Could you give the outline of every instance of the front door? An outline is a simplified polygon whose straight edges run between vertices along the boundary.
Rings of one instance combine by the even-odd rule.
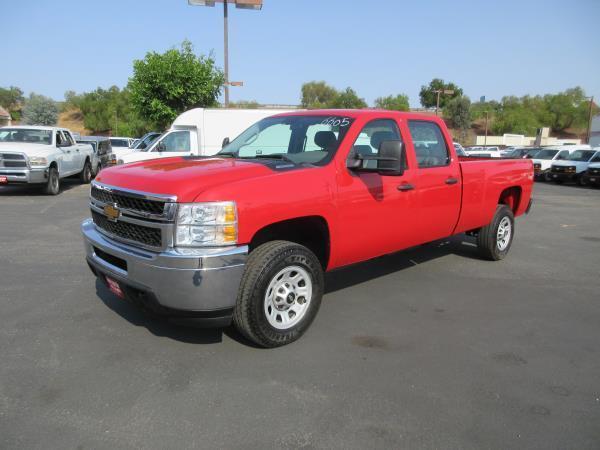
[[[459,163],[457,159],[453,159],[448,145],[440,127],[434,121],[408,120],[408,127],[418,166],[417,194],[419,213],[419,231],[422,242],[428,242],[450,236],[457,224],[460,212],[462,189],[462,183]]]
[[[337,237],[339,252],[336,259],[336,265],[344,265],[389,253],[415,245],[418,239],[415,180],[416,169],[405,162],[405,173],[399,177],[380,173],[346,169],[339,175],[338,188],[339,215],[338,219],[340,232]],[[382,141],[402,139],[398,124],[394,119],[376,119],[365,125],[354,143],[351,152],[367,155],[377,155]],[[376,168],[376,161],[366,161],[367,167]]]
[[[57,148],[61,151],[62,157],[62,163],[59,169],[61,176],[65,176],[69,175],[73,173],[75,169],[75,162],[74,147],[71,143],[63,133],[62,131],[56,131],[56,144]]]

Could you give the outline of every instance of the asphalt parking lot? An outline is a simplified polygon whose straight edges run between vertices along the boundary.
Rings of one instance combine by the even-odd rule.
[[[115,297],[97,283],[84,262],[78,223],[87,216],[87,187],[69,182],[60,197],[46,197],[28,189],[0,187],[0,448],[441,448],[445,449],[520,448],[600,448],[600,190],[536,183],[533,213],[517,221],[517,235],[507,260],[493,263],[477,259],[473,245],[460,237],[402,252],[327,275],[327,292],[319,314],[305,338],[287,347],[273,350],[255,349],[234,332],[175,326],[149,317]]]

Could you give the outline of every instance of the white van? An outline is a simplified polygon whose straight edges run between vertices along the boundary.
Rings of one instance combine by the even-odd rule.
[[[201,155],[206,156],[214,155],[221,150],[226,139],[232,140],[256,122],[262,119],[273,115],[291,111],[280,109],[212,109],[196,108],[183,113],[173,122],[172,127],[154,141],[152,145],[141,151],[134,151],[120,156],[117,163],[122,164],[151,159],[179,156]]]

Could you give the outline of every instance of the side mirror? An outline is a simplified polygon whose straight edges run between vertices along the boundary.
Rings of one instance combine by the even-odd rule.
[[[166,151],[166,146],[164,142],[162,141],[158,143],[156,147],[156,151],[161,152]]]
[[[384,175],[401,176],[404,172],[404,146],[401,140],[389,140],[381,142],[378,155],[372,155],[355,154],[350,157],[347,162],[347,167],[352,170],[370,172],[376,172]],[[376,168],[370,168],[365,166],[364,161],[377,161]]]
[[[229,146],[230,140],[230,138],[229,137],[225,137],[222,142],[222,148],[225,148],[228,144]]]

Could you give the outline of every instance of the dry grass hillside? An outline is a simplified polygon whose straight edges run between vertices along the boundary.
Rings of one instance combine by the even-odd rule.
[[[80,133],[82,135],[89,135],[90,131],[85,129],[83,121],[83,115],[80,110],[76,108],[73,108],[60,113],[58,121],[58,126],[67,128],[74,132]]]

